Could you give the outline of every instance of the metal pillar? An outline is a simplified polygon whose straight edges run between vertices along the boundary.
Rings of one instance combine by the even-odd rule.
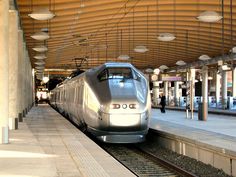
[[[223,109],[227,109],[227,72],[226,71],[222,71],[222,107]]]
[[[9,7],[9,0],[1,0],[0,3],[0,94],[1,92],[0,101],[0,144],[4,144],[9,142],[8,117],[9,119],[9,81],[8,83],[9,69],[9,55],[8,51],[9,47],[9,11],[8,13]]]
[[[202,120],[206,121],[208,116],[208,67],[206,66],[205,65],[202,69],[202,94],[203,100],[202,107],[203,105],[202,109],[203,113],[202,116]]]

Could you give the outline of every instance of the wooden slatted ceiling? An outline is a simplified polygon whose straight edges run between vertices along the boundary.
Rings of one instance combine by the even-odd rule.
[[[145,68],[149,66],[155,68],[161,65],[174,66],[178,60],[183,60],[188,63],[198,60],[199,55],[206,54],[212,57],[222,55],[222,39],[224,40],[224,51],[225,55],[233,46],[236,46],[236,1],[232,0],[233,4],[232,9],[232,27],[231,25],[230,0],[223,0],[224,4],[224,34],[222,38],[222,20],[215,23],[209,23],[199,22],[196,18],[200,13],[207,10],[212,11],[216,11],[221,15],[222,5],[221,7],[222,0],[120,0],[21,0],[17,0],[22,25],[29,53],[32,63],[37,61],[32,57],[38,53],[32,50],[32,47],[44,43],[34,40],[29,36],[39,31],[43,28],[49,28],[50,39],[45,42],[49,49],[47,53],[46,68],[76,68],[72,58],[89,56],[87,63],[83,67],[87,69],[98,65],[108,61],[120,61],[116,58],[121,54],[127,54],[132,57],[129,61],[139,68]],[[48,7],[56,16],[52,20],[46,21],[39,21],[32,19],[28,16],[32,11],[41,7]],[[164,32],[173,33],[176,37],[175,41],[167,42],[162,42],[157,40],[157,36]],[[145,45],[150,50],[143,54],[135,53],[133,49],[137,45]],[[89,39],[84,43],[79,45],[80,35]],[[231,42],[231,34],[233,37]]]

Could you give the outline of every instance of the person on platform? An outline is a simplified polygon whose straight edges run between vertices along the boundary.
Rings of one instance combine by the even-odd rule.
[[[35,106],[38,106],[38,97],[36,95],[35,100]]]
[[[164,113],[165,113],[166,99],[165,95],[163,95],[162,94],[160,103],[161,107],[161,112]]]

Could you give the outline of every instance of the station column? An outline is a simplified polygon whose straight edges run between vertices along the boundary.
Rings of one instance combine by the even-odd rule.
[[[195,94],[195,74],[196,76],[195,72],[196,73],[194,68],[191,68],[190,71],[190,84],[191,82],[190,89],[190,107],[192,115],[191,115],[193,119],[194,102]]]
[[[235,66],[232,70],[232,96],[235,97],[236,97],[236,68]]]
[[[23,71],[22,67],[23,63],[23,32],[22,30],[18,30],[18,76],[17,74],[18,78],[18,87],[17,91],[18,97],[18,114],[19,122],[22,122],[23,120]]]
[[[208,67],[206,66],[205,65],[202,69],[202,90],[203,104],[203,108],[202,106],[203,112],[202,118],[205,122],[207,120],[208,112]]]
[[[27,43],[23,42],[23,54],[22,69],[22,83],[23,81],[22,88],[22,93],[23,97],[22,101],[23,109],[23,117],[27,116],[26,115],[26,95],[27,97],[26,88],[26,76],[27,78],[26,67],[27,67],[26,64],[26,44]]]
[[[216,77],[215,88],[216,103],[217,107],[219,107],[220,99],[220,85],[221,87],[220,78],[221,77],[220,74],[219,75],[218,70],[216,70],[215,77]]]
[[[174,96],[175,106],[179,106],[179,83],[180,82],[176,81],[174,83]]]
[[[166,98],[166,104],[169,105],[169,82],[168,81],[164,81],[164,94]]]
[[[154,81],[153,84],[153,100],[154,106],[158,106],[159,102],[158,104],[159,92],[159,82],[158,81]]]
[[[18,15],[16,10],[9,10],[9,71],[10,69],[9,76],[9,128],[12,129],[17,129],[18,127],[18,107],[17,109],[18,100],[17,102],[18,97],[17,93],[18,87],[18,77],[17,79],[18,71]]]
[[[9,106],[9,96],[8,92],[9,88],[8,84],[9,66],[9,55],[8,51],[9,45],[9,0],[1,0],[0,3],[0,94],[1,92],[0,101],[0,144],[4,144],[9,142],[9,136],[8,132],[9,132],[8,128]]]
[[[227,108],[227,72],[226,71],[222,71],[222,108],[225,109]]]

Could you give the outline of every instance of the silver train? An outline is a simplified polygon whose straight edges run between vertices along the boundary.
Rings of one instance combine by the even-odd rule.
[[[61,84],[51,91],[50,100],[50,104],[60,112],[65,114],[76,124],[85,128],[89,132],[101,141],[112,143],[135,143],[144,141],[149,128],[148,126],[150,117],[151,102],[148,82],[143,74],[132,65],[128,63],[106,63],[98,67],[89,70],[75,77],[65,81]]]

